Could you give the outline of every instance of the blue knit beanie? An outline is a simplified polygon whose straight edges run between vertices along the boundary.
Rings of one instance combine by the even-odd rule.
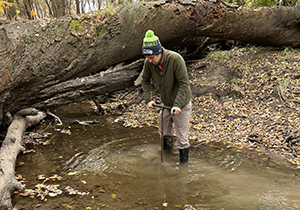
[[[143,40],[142,54],[145,56],[157,55],[158,54],[162,53],[162,46],[160,42],[158,37],[153,34],[155,33],[151,30],[148,30],[145,35],[145,38]]]

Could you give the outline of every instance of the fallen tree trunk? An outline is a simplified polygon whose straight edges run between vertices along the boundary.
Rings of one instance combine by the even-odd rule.
[[[82,18],[70,16],[58,19],[48,20],[36,20],[25,23],[17,22],[0,26],[0,102],[1,112],[15,112],[26,107],[30,104],[42,103],[43,97],[39,99],[32,97],[55,85],[79,77],[86,76],[123,61],[132,61],[141,57],[141,50],[142,40],[147,29],[152,29],[159,36],[161,41],[166,48],[171,48],[178,45],[187,38],[203,36],[276,46],[288,46],[299,47],[300,43],[299,19],[300,7],[268,7],[252,9],[232,6],[220,1],[160,1],[158,2],[136,3],[124,6],[112,16],[108,18],[98,16],[98,12],[87,14]],[[76,30],[75,24],[80,24],[81,30]]]
[[[120,67],[117,69],[109,69],[106,71],[95,75],[84,77],[79,78],[65,82],[54,85],[41,91],[37,96],[33,96],[30,100],[42,101],[32,105],[37,108],[53,107],[76,102],[80,102],[80,101],[93,98],[100,95],[108,95],[118,90],[122,90],[133,86],[134,80],[139,76],[139,72],[142,70],[143,60],[139,60],[131,64]]]
[[[28,108],[20,111],[15,115],[13,120],[11,124],[8,129],[6,137],[2,144],[0,151],[0,210],[8,210],[12,209],[11,196],[15,190],[20,190],[24,188],[22,184],[17,181],[15,177],[15,167],[16,159],[20,151],[25,149],[22,145],[22,140],[23,134],[27,127],[35,125],[41,121],[46,115],[45,113],[32,108]]]

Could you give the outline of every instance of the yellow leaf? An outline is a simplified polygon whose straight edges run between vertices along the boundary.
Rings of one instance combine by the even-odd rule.
[[[90,207],[86,207],[86,209],[93,209]]]
[[[15,3],[5,2],[8,6],[13,6],[14,4]]]
[[[13,3],[11,3],[4,1],[0,1],[0,12],[4,13],[4,8],[7,8],[9,6],[13,6]]]
[[[111,194],[111,196],[113,199],[116,198],[116,194]]]
[[[32,16],[35,16],[36,14],[36,13],[33,9],[31,12]]]

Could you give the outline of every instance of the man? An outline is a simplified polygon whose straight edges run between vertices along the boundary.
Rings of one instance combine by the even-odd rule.
[[[163,130],[161,132],[161,119],[159,123],[159,131],[160,135],[163,133],[163,141],[164,150],[173,150],[173,139],[174,125],[176,131],[177,139],[174,145],[179,149],[180,155],[180,162],[184,163],[188,161],[190,144],[188,139],[189,129],[189,122],[192,108],[191,99],[191,92],[187,70],[184,60],[178,53],[164,49],[161,44],[158,37],[154,35],[153,30],[148,30],[143,41],[142,53],[146,57],[143,69],[142,80],[142,84],[144,96],[148,108],[152,108],[155,103],[151,98],[150,89],[151,78],[157,86],[163,103],[166,106],[172,107],[171,111],[164,109]]]

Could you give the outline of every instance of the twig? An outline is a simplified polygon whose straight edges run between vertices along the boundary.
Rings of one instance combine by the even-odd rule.
[[[52,123],[53,122],[49,122],[48,126],[43,130],[47,130],[50,126]]]
[[[63,124],[59,117],[52,113],[48,110],[47,109],[47,114],[53,117],[59,121],[60,125],[64,125]]]
[[[292,145],[291,146],[292,150],[292,154],[296,157],[298,157],[297,153]]]
[[[80,121],[76,119],[76,120],[70,123],[71,124],[76,124],[85,125],[94,124],[98,124],[102,122],[100,121],[95,121],[97,120],[89,121]]]
[[[133,91],[136,89],[131,89],[133,90],[130,90],[127,92],[122,96],[121,96],[119,100],[122,100]]]

